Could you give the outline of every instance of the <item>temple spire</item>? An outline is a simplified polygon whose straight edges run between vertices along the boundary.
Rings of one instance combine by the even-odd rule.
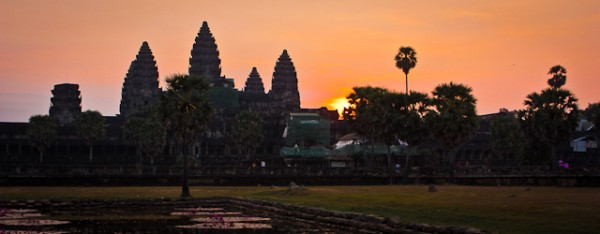
[[[221,76],[221,71],[219,53],[215,38],[214,38],[206,21],[204,21],[196,38],[195,37],[195,42],[191,51],[191,56],[189,60],[190,65],[189,70],[190,75],[204,76],[212,83],[216,82]]]
[[[120,114],[125,115],[150,106],[154,103],[162,91],[159,87],[159,76],[155,58],[147,42],[145,40],[141,46],[135,60],[133,60],[126,75],[123,85],[122,92],[122,97],[120,107]]]
[[[244,91],[247,92],[260,93],[264,94],[265,93],[263,84],[262,79],[259,74],[256,68],[257,67],[253,67],[251,73],[250,73],[248,78],[246,81]]]
[[[272,81],[272,86],[271,90],[268,94],[276,101],[281,102],[283,109],[290,112],[300,111],[300,100],[298,88],[298,81],[296,71],[293,63],[287,51],[285,48],[276,63]]]

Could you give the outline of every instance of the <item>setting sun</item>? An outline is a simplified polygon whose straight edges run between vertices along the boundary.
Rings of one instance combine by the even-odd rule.
[[[337,110],[340,116],[340,120],[341,119],[343,118],[342,113],[344,108],[346,108],[350,105],[345,97],[340,97],[334,99],[329,102],[328,106]]]

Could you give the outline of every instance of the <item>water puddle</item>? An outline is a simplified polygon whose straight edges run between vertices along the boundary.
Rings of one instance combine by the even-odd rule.
[[[182,204],[174,202],[161,202],[155,203],[133,202],[101,203],[91,202],[74,203],[66,202],[41,206],[28,206],[34,208],[8,207],[4,208],[0,207],[0,234],[20,233],[324,233],[333,231],[320,228],[314,224],[306,223],[280,216],[271,217],[266,213],[233,207],[226,204],[188,204]]]

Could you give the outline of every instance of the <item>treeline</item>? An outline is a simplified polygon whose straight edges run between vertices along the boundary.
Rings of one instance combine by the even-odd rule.
[[[398,93],[384,88],[367,86],[353,88],[353,92],[346,96],[350,106],[344,110],[343,115],[351,130],[365,137],[365,147],[372,147],[376,144],[385,144],[388,148],[388,173],[393,175],[392,156],[390,150],[391,145],[406,144],[408,149],[404,166],[404,179],[409,171],[411,152],[417,152],[418,148],[427,147],[423,143],[433,140],[442,147],[446,164],[444,169],[449,172],[450,179],[454,176],[457,150],[479,130],[479,119],[476,113],[476,99],[472,94],[472,89],[466,85],[451,82],[437,86],[430,95],[408,90],[408,73],[416,64],[416,54],[411,47],[402,47],[396,57],[396,66],[406,74],[407,93]],[[491,120],[491,147],[496,158],[505,161],[505,165],[518,166],[547,166],[553,170],[557,170],[561,161],[557,153],[558,147],[570,143],[581,118],[585,118],[597,126],[600,113],[600,103],[590,104],[586,110],[580,111],[577,98],[567,89],[563,88],[567,80],[566,69],[559,64],[549,69],[548,88],[529,94],[524,101],[525,109],[510,111],[504,109]],[[365,155],[365,160],[373,160],[372,155]]]

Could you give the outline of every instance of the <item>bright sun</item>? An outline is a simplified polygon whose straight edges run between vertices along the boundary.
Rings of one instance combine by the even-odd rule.
[[[341,98],[336,98],[330,101],[329,106],[330,107],[336,109],[337,109],[338,112],[341,120],[342,116],[343,109],[349,107],[349,103],[348,103],[346,98],[344,97],[339,97]]]

